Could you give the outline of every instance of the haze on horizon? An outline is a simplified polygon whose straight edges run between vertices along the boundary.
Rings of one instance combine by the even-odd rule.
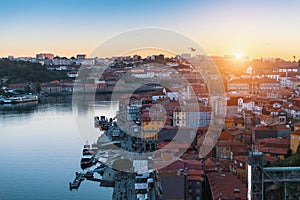
[[[0,57],[5,57],[9,55],[17,56],[32,56],[40,52],[47,52],[70,57],[80,53],[89,54],[104,41],[122,32],[138,28],[149,27],[155,27],[177,31],[194,40],[207,51],[208,55],[245,55],[251,58],[270,57],[278,57],[288,60],[293,60],[294,55],[298,61],[300,57],[300,43],[299,36],[300,28],[298,24],[300,17],[299,7],[300,1],[294,0],[286,2],[277,0],[273,1],[269,0],[263,1],[256,0],[248,1],[224,1],[220,0],[210,1],[198,1],[194,0],[186,1],[175,0],[171,1],[160,1],[156,0],[150,1],[107,1],[97,0],[81,1],[61,0],[45,1],[29,0],[25,1],[17,0],[3,1],[0,9],[1,31],[0,44]]]

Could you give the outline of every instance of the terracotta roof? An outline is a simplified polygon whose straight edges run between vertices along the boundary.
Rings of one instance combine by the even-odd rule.
[[[291,130],[284,125],[277,125],[275,126],[260,126],[254,127],[254,130]]]
[[[233,158],[235,159],[233,160],[235,160],[246,163],[248,159],[248,156],[237,156]]]
[[[216,145],[217,146],[246,146],[246,144],[242,142],[238,141],[218,141]]]
[[[273,146],[277,146],[275,145],[282,146],[289,146],[289,139],[283,138],[262,138],[264,139],[260,139],[256,141],[256,144],[264,145]]]
[[[264,156],[265,160],[268,162],[272,163],[277,161],[279,159],[277,157],[273,156]]]
[[[231,164],[231,163],[229,159],[221,158],[217,161],[219,162],[217,164],[220,166],[217,168],[222,168],[222,170],[227,170],[228,172]]]
[[[262,120],[266,120],[267,119],[271,117],[268,115],[259,115],[258,117]]]
[[[285,107],[286,109],[291,110],[300,111],[300,107],[298,106],[293,105],[291,106]]]
[[[205,160],[204,163],[205,166],[211,166],[215,167],[216,165],[216,163],[210,158],[209,158]]]
[[[270,153],[279,155],[283,155],[287,154],[287,152],[289,148],[289,139],[279,138],[265,138],[256,141],[256,145],[261,152],[266,153]]]
[[[300,130],[298,130],[291,133],[291,134],[300,136]]]
[[[191,175],[193,176],[189,175],[188,178],[189,181],[204,181],[204,178],[201,176],[197,176]]]
[[[233,139],[233,135],[227,130],[224,130],[220,135],[219,140],[232,140]]]
[[[260,146],[259,149],[261,152],[266,153],[270,153],[279,155],[283,155],[287,154],[287,150],[289,149],[285,148],[282,148],[268,147]]]
[[[204,175],[204,171],[202,169],[202,162],[200,161],[194,160],[177,160],[175,161],[170,163],[170,164],[163,168],[158,171],[161,173],[178,173],[176,172],[180,169],[188,169],[188,173],[189,175],[200,176]],[[159,166],[158,164],[157,166]]]
[[[189,169],[188,171],[188,175],[194,176],[192,175],[197,176],[201,176],[205,174],[203,170],[201,170]]]
[[[201,161],[197,160],[183,160],[183,161],[187,166],[189,169],[194,170],[201,170],[203,165],[203,163]]]
[[[159,91],[157,92],[155,92],[151,95],[156,96],[165,96],[165,92],[164,94],[161,90],[161,92]]]
[[[300,122],[297,122],[292,125],[296,126],[300,126]]]
[[[294,101],[300,101],[300,97],[297,97],[292,100]]]
[[[242,181],[236,177],[236,176],[231,173],[222,173],[210,172],[212,173],[207,173],[207,176],[210,186],[212,197],[213,200],[224,199],[235,199],[246,200],[247,198],[247,188],[246,184],[242,183]]]
[[[230,149],[230,151],[234,154],[232,155],[237,156],[248,155],[249,151],[246,146],[232,146]]]

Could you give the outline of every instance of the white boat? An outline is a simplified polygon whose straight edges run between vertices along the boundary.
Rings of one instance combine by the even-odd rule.
[[[33,95],[29,94],[30,95],[19,96],[21,97],[16,97],[13,103],[22,103],[29,102],[38,101],[38,97],[37,95]]]
[[[9,97],[3,98],[1,99],[1,103],[8,104],[15,104],[20,103],[31,102],[38,101],[38,97],[37,95],[27,94],[26,95],[18,96]]]

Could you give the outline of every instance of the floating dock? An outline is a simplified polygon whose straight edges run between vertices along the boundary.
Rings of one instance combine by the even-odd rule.
[[[78,189],[81,183],[84,179],[84,174],[76,172],[76,174],[75,178],[73,182],[69,182],[69,184],[70,190],[77,189]]]

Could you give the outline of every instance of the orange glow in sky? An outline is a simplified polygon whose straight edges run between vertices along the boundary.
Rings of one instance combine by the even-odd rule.
[[[17,56],[33,56],[41,52],[48,52],[57,55],[70,57],[80,53],[89,54],[103,42],[121,32],[137,28],[154,27],[164,28],[180,32],[198,43],[210,55],[236,55],[236,53],[252,58],[271,57],[278,57],[288,60],[293,60],[294,55],[298,61],[300,57],[299,21],[300,17],[299,9],[300,1],[262,1],[256,0],[246,1],[183,1],[175,0],[171,2],[163,2],[155,0],[151,3],[146,1],[118,2],[118,8],[115,1],[94,1],[80,2],[67,0],[62,3],[51,1],[40,1],[30,0],[26,1],[14,0],[14,2],[6,1],[0,9],[1,28],[0,33],[0,57],[5,57],[9,55]]]

